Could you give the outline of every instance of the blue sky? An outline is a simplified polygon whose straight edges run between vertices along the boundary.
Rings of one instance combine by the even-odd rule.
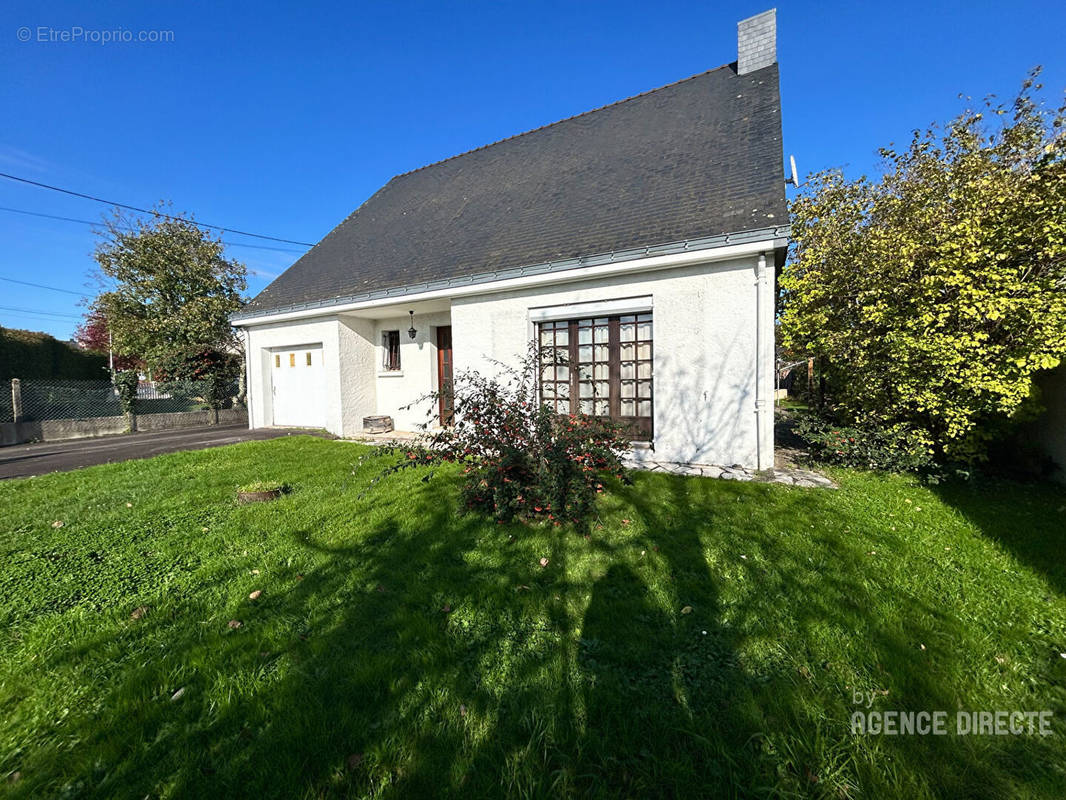
[[[737,21],[770,7],[769,2],[454,2],[297,3],[127,3],[7,2],[0,18],[0,171],[142,207],[164,199],[208,222],[300,241],[317,241],[394,174],[734,61]],[[957,94],[1012,96],[1029,68],[1043,63],[1049,100],[1058,101],[1066,82],[1060,32],[1066,27],[1066,5],[1053,3],[874,3],[780,2],[777,7],[786,154],[795,154],[801,173],[838,165],[855,174],[877,170],[876,147],[906,139],[912,129],[953,115],[964,106]],[[0,276],[87,293],[94,237],[89,226],[0,211]],[[42,330],[66,339],[77,323],[79,296],[0,281],[0,325]],[[98,221],[105,206],[0,179],[0,207]],[[227,252],[248,264],[253,295],[297,258],[302,249],[226,235],[228,241],[281,247],[290,252],[233,246]],[[86,31],[172,31],[172,41],[155,43],[37,41],[40,27],[59,35],[77,26]],[[31,31],[31,41],[18,40],[23,26]]]

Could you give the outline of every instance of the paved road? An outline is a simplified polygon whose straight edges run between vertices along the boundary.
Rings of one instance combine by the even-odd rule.
[[[294,434],[312,433],[323,435],[319,432],[284,429],[265,429],[249,430],[244,424],[202,427],[63,441],[0,447],[0,479],[29,476],[76,469],[93,465],[155,456],[160,454],[188,450],[195,450],[245,441],[269,439]]]

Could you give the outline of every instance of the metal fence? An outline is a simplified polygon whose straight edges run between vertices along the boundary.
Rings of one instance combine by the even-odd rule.
[[[21,399],[22,421],[32,421],[117,416],[123,414],[117,391],[108,380],[22,379],[21,384]]]
[[[0,423],[13,421],[12,393],[2,384],[0,384]]]
[[[24,379],[0,386],[0,422],[14,422],[15,394],[19,396],[21,413],[19,421],[33,421],[121,416],[123,412],[118,391],[109,380]],[[208,383],[202,381],[149,382],[143,380],[138,387],[133,410],[138,415],[194,411],[208,408]],[[238,387],[235,381],[226,391],[225,397],[232,398],[237,397]]]

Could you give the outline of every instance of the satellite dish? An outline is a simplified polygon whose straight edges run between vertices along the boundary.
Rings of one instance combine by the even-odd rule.
[[[791,182],[793,186],[797,187],[801,186],[798,180],[798,175],[795,157],[790,154],[790,181],[785,182]]]

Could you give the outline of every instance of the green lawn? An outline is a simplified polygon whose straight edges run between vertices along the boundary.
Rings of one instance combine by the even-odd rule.
[[[997,483],[929,489],[909,478],[834,471],[838,492],[641,474],[630,487],[613,485],[588,536],[563,528],[498,525],[458,513],[455,472],[424,482],[415,470],[392,476],[362,500],[359,493],[381,468],[380,458],[352,468],[368,450],[357,444],[292,437],[0,483],[0,794],[23,797],[595,796],[1066,797],[1066,515],[1063,489]],[[948,710],[996,710],[1053,710],[1052,736],[855,736],[849,730],[856,692],[873,693],[875,710]],[[234,487],[256,480],[287,482],[293,490],[273,503],[237,506]]]

